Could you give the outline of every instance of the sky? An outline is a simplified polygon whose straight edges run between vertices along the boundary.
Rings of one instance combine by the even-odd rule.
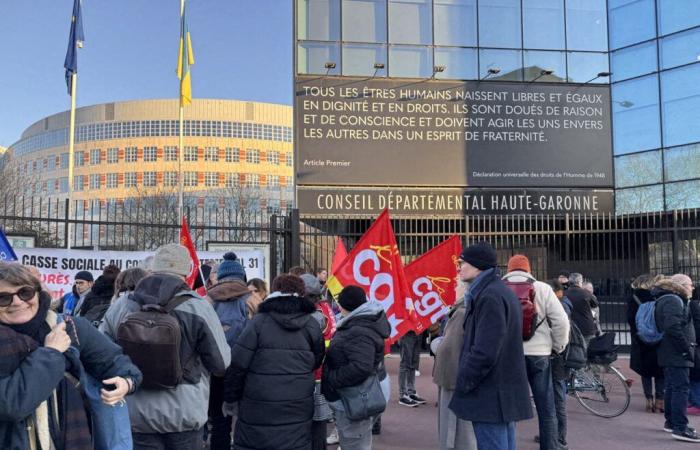
[[[291,105],[293,91],[292,76],[292,0],[188,0],[188,21],[196,63],[191,69],[193,97],[246,100],[287,104]],[[78,51],[77,107],[114,101],[179,97],[179,82],[175,74],[179,36],[180,0],[83,0],[84,47]],[[70,98],[67,93],[63,65],[67,48],[73,0],[0,0],[0,53],[3,59],[0,74],[0,146],[8,146],[17,141],[28,126],[44,117],[70,108]]]

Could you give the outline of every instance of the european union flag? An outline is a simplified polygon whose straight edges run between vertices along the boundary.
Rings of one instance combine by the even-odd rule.
[[[13,249],[5,235],[2,229],[0,229],[0,260],[5,261],[17,261],[18,259]]]
[[[68,48],[64,64],[66,70],[65,75],[67,86],[68,94],[72,96],[72,89],[71,78],[74,73],[77,73],[77,49],[82,48],[84,40],[84,35],[82,22],[81,5],[81,0],[74,0],[73,12],[72,14]]]

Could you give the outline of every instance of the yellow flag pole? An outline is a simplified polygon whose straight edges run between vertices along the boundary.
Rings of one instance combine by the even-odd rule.
[[[183,196],[184,182],[184,175],[182,169],[184,157],[184,149],[183,145],[184,141],[184,106],[182,100],[182,80],[180,80],[179,111],[179,140],[178,163],[178,222],[181,221],[184,214],[184,200]],[[184,12],[185,0],[180,0],[181,18],[181,30]],[[182,59],[179,62],[180,70],[182,66]],[[180,39],[186,39],[186,36],[181,36]],[[181,41],[181,45],[186,45],[187,44]],[[179,58],[183,58],[184,54],[181,54]],[[181,76],[184,77],[184,72]]]

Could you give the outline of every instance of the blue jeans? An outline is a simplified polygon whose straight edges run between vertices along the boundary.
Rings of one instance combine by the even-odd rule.
[[[531,389],[537,412],[539,426],[540,446],[540,450],[556,450],[560,447],[557,442],[557,419],[555,407],[554,394],[549,356],[526,356],[526,367],[528,379]]]
[[[565,446],[567,445],[567,413],[566,409],[567,391],[567,384],[566,380],[562,380],[558,381],[554,381],[554,397],[557,421],[558,425],[557,430],[558,430],[557,437],[559,443]]]
[[[690,381],[689,393],[688,406],[700,408],[700,381]]]
[[[472,422],[478,448],[481,450],[516,450],[515,433],[515,427],[514,422],[502,423],[494,423]]]
[[[680,367],[664,367],[664,376],[666,384],[665,389],[665,411],[664,413],[667,425],[670,425],[674,432],[682,432],[686,430],[688,426],[686,411],[688,401],[689,387],[689,369]]]

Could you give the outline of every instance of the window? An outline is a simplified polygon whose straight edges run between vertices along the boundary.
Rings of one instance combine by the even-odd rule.
[[[498,75],[488,77],[491,79],[499,79],[511,81],[522,81],[522,70],[521,51],[511,50],[502,50],[482,49],[480,52],[480,79],[489,75],[488,69],[493,68],[497,68],[502,69]]]
[[[608,53],[580,52],[568,52],[568,81],[573,82],[584,83],[588,82],[595,83],[607,83],[610,78],[596,78],[598,73],[603,72],[607,72],[609,67],[608,57]]]
[[[287,152],[285,160],[285,165],[288,167],[292,167],[293,165],[292,154]]]
[[[68,177],[61,177],[59,180],[59,187],[60,193],[67,193],[69,189]]]
[[[273,165],[279,165],[280,163],[280,156],[279,152],[275,151],[268,151],[267,158],[268,162]]]
[[[387,18],[386,4],[386,0],[342,0],[342,36],[344,41],[365,42],[375,43],[378,42],[386,42],[386,22]]]
[[[340,28],[339,20],[340,16],[339,6],[340,0],[300,0],[298,3],[298,39],[309,40],[338,41],[340,38],[339,34]]]
[[[137,185],[137,180],[136,173],[130,172],[132,173],[125,173],[124,180],[124,185],[126,188],[130,188],[138,186]]]
[[[434,56],[435,60],[435,65],[440,65],[445,67],[444,72],[435,74],[435,78],[440,79],[460,79],[465,80],[478,78],[477,50],[468,48],[444,48],[436,47]]]
[[[660,47],[661,63],[662,69],[670,68],[699,61],[700,53],[697,49],[700,49],[700,27],[683,33],[675,34],[665,38],[660,41]]]
[[[157,160],[157,147],[151,146],[147,147],[144,147],[143,152],[143,158],[144,162],[156,162]]]
[[[189,171],[184,173],[184,176],[183,183],[185,187],[193,187],[198,185],[197,178],[197,172],[189,172]]]
[[[662,182],[662,168],[661,151],[653,151],[621,156],[615,158],[615,186],[620,188],[652,184]]]
[[[138,153],[136,147],[126,147],[125,150],[125,162],[137,162],[137,157]]]
[[[83,166],[84,166],[85,160],[85,154],[82,152],[77,152],[75,153],[74,154],[74,166],[78,167]],[[36,164],[36,162],[33,163]]]
[[[214,172],[206,172],[205,175],[205,186],[208,187],[218,187],[219,183],[218,182],[218,173]]]
[[[246,177],[246,186],[256,188],[260,187],[260,178],[259,174],[247,174]]]
[[[666,195],[667,209],[677,209],[696,208],[700,207],[700,198],[697,194],[700,189],[700,180],[695,180],[691,181],[676,183],[671,183],[666,185]]]
[[[664,35],[699,25],[700,25],[700,3],[696,0],[657,0],[659,33]]]
[[[148,187],[155,187],[157,184],[156,176],[156,172],[150,171],[148,172],[144,172],[143,175],[143,186]]]
[[[48,167],[47,167],[49,171],[52,171],[56,169],[56,158],[53,156],[49,156],[48,159],[47,164],[48,162]]]
[[[113,189],[118,187],[118,177],[117,173],[108,173],[106,177],[106,188],[109,189]]]
[[[81,175],[76,175],[78,176],[74,176],[73,189],[76,191],[83,191],[84,189],[84,177]]]
[[[235,147],[227,147],[225,150],[225,158],[226,162],[232,163],[235,162],[239,162],[239,148]]]
[[[614,149],[616,154],[624,154],[644,150],[659,148],[661,143],[659,120],[658,79],[656,74],[615,84],[612,86],[613,131]]]
[[[382,44],[343,44],[342,57],[343,65],[342,69],[343,75],[350,76],[363,76],[386,77],[387,73],[386,64],[387,60],[386,55],[386,45]],[[375,63],[382,63],[386,67],[378,70],[373,67]]]
[[[653,72],[657,70],[657,46],[655,41],[653,41],[611,52],[611,59],[612,81],[619,81]]]
[[[165,161],[177,161],[178,159],[178,151],[177,147],[173,146],[167,146],[165,147],[164,148],[164,157]]]
[[[216,147],[206,147],[204,153],[204,160],[207,161],[211,161],[215,162],[219,161],[219,149]]]
[[[271,187],[279,187],[280,183],[280,177],[277,175],[269,175],[268,178],[268,185]]]
[[[239,178],[239,174],[230,173],[226,173],[225,176],[225,185],[227,188],[238,187],[240,186]]]
[[[615,196],[616,210],[616,214],[628,214],[663,210],[664,206],[663,195],[663,187],[660,185],[642,187],[616,190]]]
[[[196,162],[198,159],[198,151],[197,147],[190,146],[186,146],[184,149],[184,161],[189,162]]]
[[[525,81],[546,82],[562,82],[566,81],[566,65],[564,52],[550,51],[524,51],[524,77]],[[547,75],[541,76],[540,69],[548,69],[554,71],[552,75]]]
[[[389,27],[389,42],[394,43],[432,45],[432,5],[430,0],[389,0],[388,5]]]
[[[678,181],[700,177],[700,144],[694,144],[686,146],[673,148],[664,150],[665,178],[666,181]]]
[[[608,51],[608,36],[607,9],[606,0],[566,0],[565,4],[566,8],[566,22],[567,50]]]
[[[95,190],[100,189],[101,185],[100,180],[100,174],[91,174],[89,178],[89,187],[91,190]]]
[[[477,40],[476,0],[434,0],[434,39],[436,45],[457,46],[476,46]]]
[[[91,149],[90,154],[90,165],[99,165],[101,161],[101,150],[99,149]]]
[[[118,148],[108,148],[107,151],[107,163],[109,164],[113,164],[118,163]]]
[[[328,43],[305,42],[298,45],[298,64],[297,69],[299,73],[339,75],[341,67],[340,60],[340,52],[338,44]],[[324,67],[325,63],[330,61],[336,62],[336,67],[329,70]],[[253,137],[246,133],[244,128],[244,133],[239,137],[250,138]]]
[[[564,24],[564,0],[523,0],[523,48],[563,50],[565,47]]]
[[[260,151],[257,149],[250,149],[250,148],[246,150],[246,162],[248,163],[255,164],[259,164],[260,162]]]
[[[165,172],[164,175],[164,185],[168,187],[173,187],[178,185],[178,176],[177,172]]]
[[[69,153],[61,153],[60,158],[60,168],[63,169],[67,169],[69,164]]]
[[[431,76],[433,72],[432,53],[429,47],[421,46],[409,46],[403,45],[401,46],[390,46],[389,51],[389,74],[393,77],[422,78],[427,78]]]
[[[610,33],[610,48],[615,49],[638,43],[656,37],[656,21],[654,4],[655,0],[609,0],[609,7]]]
[[[478,5],[479,31],[479,45],[483,47],[521,48],[521,15],[520,0],[479,0]]]
[[[663,122],[664,146],[670,146],[681,145],[700,141],[700,93],[700,64],[693,64],[661,73],[661,83]]]

